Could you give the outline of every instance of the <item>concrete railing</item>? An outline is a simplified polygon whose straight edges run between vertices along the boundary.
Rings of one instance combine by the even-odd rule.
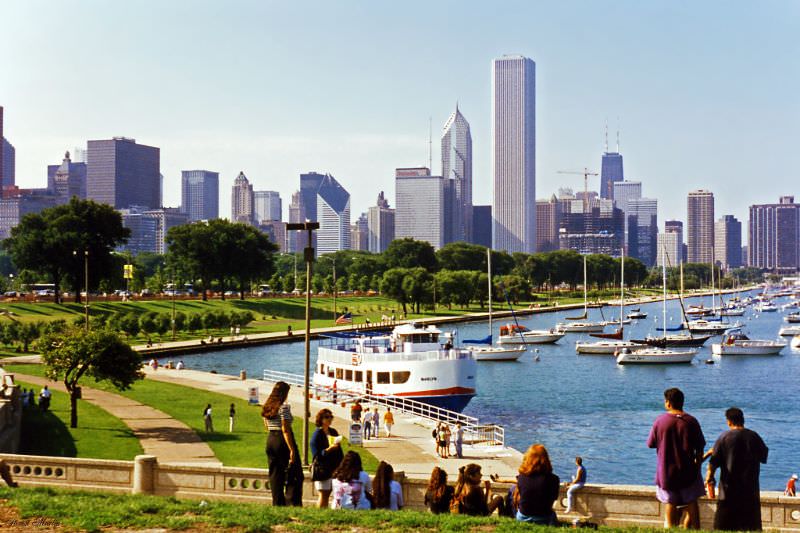
[[[164,464],[159,464],[154,456],[139,456],[133,461],[116,461],[1,454],[0,458],[8,463],[15,481],[24,486],[48,486],[72,489],[97,490],[118,493],[138,493],[196,499],[212,499],[270,504],[271,500],[266,469]],[[564,515],[565,492],[563,487],[555,509],[561,521],[569,521],[578,517],[601,525],[616,526],[662,527],[664,506],[656,500],[654,487],[613,485],[588,485],[576,493],[575,513]],[[762,517],[764,529],[775,531],[800,532],[800,498],[787,497],[777,492],[761,492]],[[396,479],[402,483],[406,508],[424,511],[424,496],[428,480],[405,478],[402,472],[395,472]],[[715,505],[714,501],[702,497],[700,504],[702,527],[711,529]],[[307,475],[304,490],[304,505],[314,505],[316,494]],[[509,487],[505,484],[496,484],[492,487],[497,494],[505,495]]]

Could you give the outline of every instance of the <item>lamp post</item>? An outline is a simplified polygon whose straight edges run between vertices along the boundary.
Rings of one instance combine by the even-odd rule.
[[[172,282],[173,288],[171,296],[171,303],[172,311],[171,318],[172,340],[175,341],[176,335],[176,331],[175,308],[175,280],[174,269],[172,272]]]
[[[88,334],[89,328],[89,296],[88,285],[89,281],[88,258],[89,254],[88,250],[84,250],[84,271],[85,277],[84,281],[85,295],[86,293],[84,306],[85,312],[85,330]],[[77,257],[78,253],[75,249],[73,252],[73,256]]]
[[[337,293],[336,266],[335,255],[332,258],[333,284],[333,305],[334,323],[337,318]]]
[[[307,222],[303,223],[287,223],[287,230],[299,230],[308,232],[308,245],[304,250],[304,259],[306,263],[306,295],[305,318],[305,356],[304,379],[304,406],[303,429],[303,461],[305,465],[309,465],[308,456],[309,434],[310,404],[309,391],[310,361],[310,321],[312,264],[314,260],[313,235],[313,230],[319,229],[320,225],[319,222]]]

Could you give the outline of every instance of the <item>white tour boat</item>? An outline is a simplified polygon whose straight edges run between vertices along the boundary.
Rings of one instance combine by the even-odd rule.
[[[687,364],[692,362],[697,351],[696,349],[682,351],[677,350],[648,347],[645,349],[634,351],[624,349],[617,355],[616,360],[617,364],[675,364],[682,363]]]
[[[399,325],[389,335],[367,336],[344,336],[334,335],[320,339],[313,381],[314,386],[332,389],[335,385],[337,390],[343,393],[350,391],[373,394],[379,396],[395,396],[411,399],[455,411],[461,412],[476,393],[477,363],[469,350],[454,348],[449,340],[444,343],[440,342],[441,331],[433,326],[423,327],[412,323]]]
[[[741,332],[733,332],[722,337],[722,342],[712,344],[712,353],[715,355],[777,355],[787,344],[779,341],[750,339]]]

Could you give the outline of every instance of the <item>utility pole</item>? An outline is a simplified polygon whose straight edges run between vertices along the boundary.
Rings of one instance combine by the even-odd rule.
[[[89,254],[88,250],[84,250],[84,258],[85,290],[85,301],[84,305],[85,317],[85,330],[88,334],[89,328],[89,294],[88,285],[89,281],[88,258]],[[77,257],[78,253],[75,249],[72,256]]]

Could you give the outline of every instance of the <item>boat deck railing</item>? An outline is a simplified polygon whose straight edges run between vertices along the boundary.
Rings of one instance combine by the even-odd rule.
[[[310,394],[315,398],[343,404],[354,402],[358,400],[363,404],[383,405],[392,408],[396,411],[404,414],[416,416],[437,422],[444,422],[451,426],[461,422],[464,433],[465,443],[477,444],[504,445],[504,427],[494,424],[482,424],[478,418],[418,401],[398,396],[390,396],[376,395],[360,391],[322,386],[310,383]],[[283,381],[289,384],[302,387],[304,383],[304,375],[265,369],[262,376],[263,381],[272,382]]]

